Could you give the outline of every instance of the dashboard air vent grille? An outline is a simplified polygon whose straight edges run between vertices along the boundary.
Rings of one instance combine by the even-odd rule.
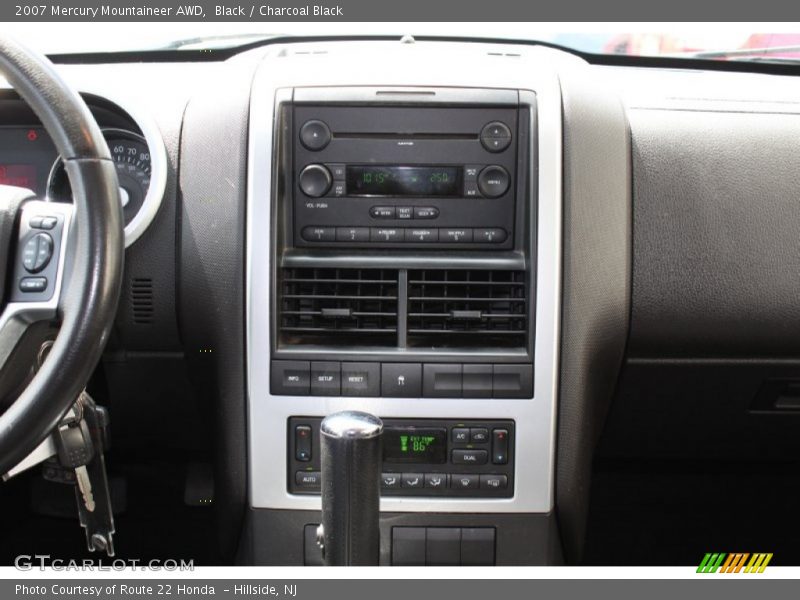
[[[338,345],[397,345],[398,305],[398,270],[389,269],[283,268],[281,274],[279,301],[279,328],[282,342],[288,344]]]
[[[408,276],[408,341],[410,346],[453,347],[525,347],[527,338],[528,318],[525,272],[508,270],[410,270]]]
[[[130,295],[132,310],[133,322],[136,324],[149,324],[153,322],[154,310],[153,283],[151,278],[135,278],[131,280],[130,289]]]

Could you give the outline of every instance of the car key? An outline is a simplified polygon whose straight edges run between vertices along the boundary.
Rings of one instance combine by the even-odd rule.
[[[94,508],[90,511],[87,504],[79,501],[78,505],[80,522],[86,533],[87,545],[90,551],[106,551],[109,557],[114,557],[113,538],[115,531],[110,491],[105,463],[104,452],[109,446],[108,428],[109,424],[108,413],[105,408],[96,405],[92,398],[84,391],[79,400],[85,421],[88,427],[95,450],[93,458],[86,466],[86,470],[94,497]]]
[[[56,447],[58,451],[58,462],[64,468],[74,470],[76,482],[82,498],[83,503],[90,512],[95,511],[95,503],[92,488],[92,484],[86,466],[93,459],[95,452],[94,445],[88,424],[84,418],[82,405],[79,400],[70,410],[59,424],[55,432]]]

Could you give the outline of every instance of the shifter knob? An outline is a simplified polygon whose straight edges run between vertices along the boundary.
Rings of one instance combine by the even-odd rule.
[[[322,523],[319,535],[325,564],[331,566],[347,566],[352,565],[369,566],[378,564],[380,549],[379,518],[381,447],[383,424],[379,418],[364,412],[346,411],[330,415],[323,420],[320,427],[321,449]]]

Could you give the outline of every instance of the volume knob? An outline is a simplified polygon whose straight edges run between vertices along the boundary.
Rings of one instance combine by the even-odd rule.
[[[332,177],[330,172],[325,166],[317,164],[313,164],[305,167],[300,174],[299,179],[299,187],[305,195],[316,198],[324,196],[330,189],[332,184]]]

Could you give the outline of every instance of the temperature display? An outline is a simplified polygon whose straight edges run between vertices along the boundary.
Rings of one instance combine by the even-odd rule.
[[[440,428],[423,429],[419,428],[387,428],[384,433],[383,445],[384,461],[394,463],[413,463],[436,464],[446,463],[447,458],[447,436],[446,429]]]
[[[349,196],[416,196],[420,197],[441,196],[461,196],[463,187],[462,180],[462,168],[449,166],[391,166],[369,165],[347,165],[346,172],[347,192]]]

